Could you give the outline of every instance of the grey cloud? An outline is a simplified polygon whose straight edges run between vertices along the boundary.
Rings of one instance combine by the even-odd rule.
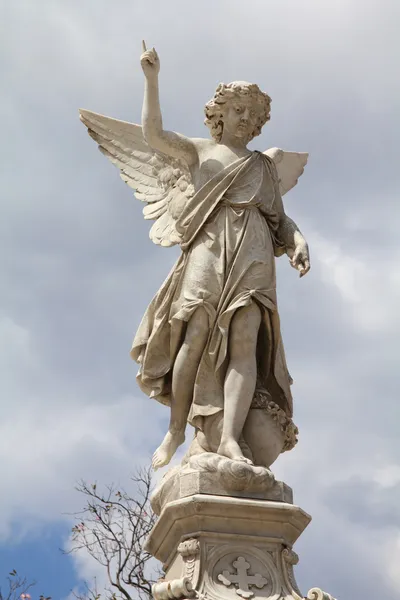
[[[376,482],[354,477],[348,480],[336,483],[327,488],[324,495],[325,504],[333,511],[339,506],[343,517],[353,524],[370,529],[379,528],[400,529],[400,483],[389,486],[383,486]]]

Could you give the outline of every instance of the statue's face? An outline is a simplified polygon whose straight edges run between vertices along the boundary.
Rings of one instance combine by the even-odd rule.
[[[227,104],[223,119],[224,129],[230,134],[243,139],[250,139],[255,128],[257,120],[257,108],[254,101],[250,98],[243,97],[244,96],[233,99]]]

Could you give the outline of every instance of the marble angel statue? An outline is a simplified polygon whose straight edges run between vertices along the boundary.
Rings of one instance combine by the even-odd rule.
[[[150,231],[151,241],[162,246],[180,245],[181,255],[147,309],[133,341],[131,356],[139,364],[138,383],[144,393],[171,408],[169,430],[153,458],[154,468],[166,465],[184,440],[187,421],[195,427],[195,436],[189,454],[212,452],[234,460],[269,467],[278,454],[294,446],[296,430],[292,422],[291,380],[286,364],[280,330],[276,291],[275,258],[287,253],[293,267],[303,276],[310,270],[308,246],[298,227],[285,213],[281,197],[297,183],[307,161],[307,153],[286,152],[276,148],[263,152],[249,150],[247,146],[270,118],[270,97],[256,85],[241,81],[219,85],[213,97],[205,106],[205,121],[212,139],[190,138],[164,129],[160,108],[158,82],[160,63],[156,50],[144,47],[140,62],[146,79],[141,126],[116,120],[81,109],[81,119],[102,151],[120,170],[122,179],[134,190],[137,198],[145,202],[144,218],[156,220]],[[267,420],[272,415],[280,425],[280,437],[268,438],[271,429]]]

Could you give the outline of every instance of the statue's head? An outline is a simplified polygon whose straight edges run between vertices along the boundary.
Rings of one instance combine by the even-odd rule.
[[[270,118],[270,107],[271,99],[267,94],[262,92],[257,85],[239,81],[227,84],[219,83],[213,98],[205,105],[205,123],[210,130],[211,135],[215,141],[220,142],[225,128],[229,130],[232,134],[245,139],[247,143],[260,134],[263,126]]]

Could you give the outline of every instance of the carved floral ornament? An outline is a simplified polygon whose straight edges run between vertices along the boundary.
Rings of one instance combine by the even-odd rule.
[[[284,435],[284,444],[281,452],[290,451],[297,443],[299,430],[292,420],[286,415],[285,411],[280,408],[278,404],[274,402],[266,391],[257,389],[254,395],[251,406],[252,409],[258,409],[265,410],[272,418],[279,427]]]

